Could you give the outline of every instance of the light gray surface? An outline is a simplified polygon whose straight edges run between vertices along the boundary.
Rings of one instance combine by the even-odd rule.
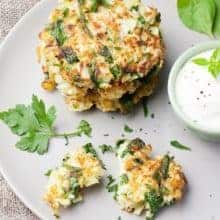
[[[38,218],[27,208],[23,205],[23,204],[12,191],[2,176],[0,174],[0,219],[5,220],[37,220]],[[24,13],[30,9],[38,0],[0,0],[0,43],[9,31],[21,17]]]
[[[26,17],[4,46],[0,54],[1,78],[0,95],[0,110],[18,103],[26,103],[30,101],[31,94],[34,93],[44,99],[47,103],[56,105],[58,110],[58,117],[56,123],[59,130],[71,130],[83,118],[91,122],[94,131],[93,140],[83,139],[72,139],[68,148],[64,146],[64,140],[52,140],[48,154],[42,157],[18,151],[13,146],[17,140],[1,122],[0,127],[1,142],[0,155],[0,164],[10,184],[28,206],[45,219],[52,219],[51,214],[48,208],[41,199],[47,179],[42,175],[47,169],[56,166],[63,153],[79,144],[91,141],[97,145],[105,142],[111,144],[117,139],[123,131],[123,124],[128,124],[136,130],[129,137],[141,137],[154,146],[154,155],[170,151],[183,166],[189,182],[189,186],[184,201],[161,212],[157,219],[162,220],[216,220],[220,219],[219,207],[220,201],[219,179],[220,159],[219,161],[220,150],[219,146],[202,141],[192,135],[176,118],[168,102],[167,91],[167,77],[170,67],[180,53],[192,45],[206,39],[200,35],[189,31],[179,22],[176,12],[175,1],[153,0],[147,2],[159,8],[162,13],[163,23],[162,27],[167,49],[167,65],[163,72],[162,82],[157,94],[149,100],[149,111],[155,113],[155,119],[144,118],[141,106],[135,110],[135,114],[127,116],[115,115],[115,119],[111,120],[111,114],[106,114],[95,111],[81,114],[71,113],[67,110],[62,97],[58,94],[49,94],[40,89],[40,82],[42,78],[40,67],[36,62],[35,49],[37,42],[36,36],[45,23],[49,12],[57,1],[45,0]],[[115,220],[120,214],[123,220],[132,220],[143,219],[119,211],[118,206],[108,194],[103,187],[96,187],[85,194],[85,202],[61,214],[64,220],[74,219],[85,220]],[[192,152],[178,151],[168,146],[171,139],[176,139],[192,148]],[[108,168],[108,172],[117,173],[118,167],[117,159],[110,155],[105,155],[103,158]],[[104,133],[109,133],[110,137],[103,137]],[[143,132],[139,132],[139,128],[144,128]]]

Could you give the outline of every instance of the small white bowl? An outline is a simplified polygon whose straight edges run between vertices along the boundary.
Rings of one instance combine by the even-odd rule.
[[[173,109],[176,114],[187,126],[189,128],[196,134],[203,139],[211,141],[220,141],[220,130],[212,129],[208,129],[189,119],[182,111],[177,101],[176,94],[176,87],[175,89],[177,77],[180,72],[180,71],[187,61],[188,61],[193,57],[203,52],[213,49],[219,48],[220,46],[220,41],[214,41],[216,40],[212,41],[211,41],[199,44],[189,49],[180,56],[177,60],[173,66],[169,75],[168,86],[168,93],[171,104]]]

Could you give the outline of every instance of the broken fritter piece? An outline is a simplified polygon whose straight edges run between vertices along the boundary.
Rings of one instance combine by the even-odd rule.
[[[181,167],[174,160],[174,158],[167,154],[163,156],[156,157],[154,160],[150,155],[152,149],[151,145],[147,145],[139,138],[132,140],[122,140],[117,143],[117,156],[121,162],[120,176],[117,181],[110,177],[109,178],[109,182],[107,186],[108,191],[113,193],[114,198],[123,210],[139,215],[144,211],[146,211],[146,219],[153,219],[158,212],[162,207],[170,205],[176,201],[181,200],[183,196],[186,184],[186,180]]]
[[[80,202],[83,198],[83,192],[84,188],[89,187],[100,182],[101,177],[102,177],[104,172],[103,167],[101,162],[98,158],[96,152],[91,144],[86,144],[75,152],[66,154],[62,161],[61,165],[54,169],[49,171],[47,174],[49,178],[47,189],[45,194],[44,199],[52,209],[55,216],[59,216],[59,209],[62,207],[66,208],[72,205]]]

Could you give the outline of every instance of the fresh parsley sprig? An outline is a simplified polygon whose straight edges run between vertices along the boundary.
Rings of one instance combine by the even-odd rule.
[[[7,111],[0,112],[0,118],[11,130],[14,134],[20,137],[20,140],[16,143],[16,147],[21,150],[33,153],[36,152],[41,155],[48,152],[48,148],[50,139],[56,137],[66,138],[77,136],[85,135],[89,137],[91,136],[92,129],[89,123],[83,120],[80,123],[75,132],[68,133],[58,134],[54,128],[54,124],[56,117],[56,110],[54,106],[53,106],[48,109],[46,109],[45,103],[41,100],[37,98],[34,94],[32,97],[32,103],[29,105],[16,105],[15,108],[8,109]]]
[[[220,73],[220,48],[219,48],[215,50],[214,51],[211,57],[210,58],[210,59],[203,58],[199,58],[193,59],[193,63],[197,64],[198,65],[208,67],[208,71],[211,73],[214,78],[218,78],[218,77]]]

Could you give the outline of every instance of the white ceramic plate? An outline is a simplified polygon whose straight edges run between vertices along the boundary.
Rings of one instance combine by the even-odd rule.
[[[206,39],[201,36],[188,30],[179,22],[176,12],[175,1],[166,1],[162,0],[148,1],[148,4],[155,6],[162,12],[162,28],[167,49],[167,65],[161,75],[163,75],[161,85],[156,95],[149,100],[149,111],[155,114],[155,118],[144,118],[141,106],[137,107],[135,114],[125,116],[114,114],[116,119],[111,119],[111,114],[106,114],[96,111],[79,114],[68,111],[62,97],[58,93],[51,94],[47,93],[40,88],[40,82],[43,77],[40,67],[36,62],[35,49],[38,42],[37,35],[47,21],[48,14],[57,2],[53,0],[43,0],[21,20],[2,44],[0,52],[0,109],[4,110],[18,103],[30,103],[31,97],[33,93],[44,99],[48,105],[53,104],[58,108],[58,117],[56,123],[58,130],[62,131],[74,129],[81,119],[87,120],[93,125],[93,139],[72,139],[68,148],[64,145],[64,141],[55,139],[51,142],[49,153],[43,156],[22,152],[13,147],[18,138],[12,134],[6,126],[0,123],[0,165],[2,173],[12,188],[25,204],[43,219],[53,219],[50,210],[42,201],[42,196],[47,179],[43,174],[49,168],[56,166],[63,154],[68,150],[73,149],[81,143],[91,141],[97,145],[103,143],[113,144],[123,134],[123,127],[125,123],[136,129],[129,137],[139,136],[153,145],[155,155],[170,151],[183,166],[189,182],[189,188],[184,200],[180,203],[161,212],[157,219],[170,220],[209,220],[220,219],[219,205],[220,201],[220,147],[216,144],[211,144],[200,140],[193,136],[175,117],[168,102],[167,91],[167,78],[170,67],[180,53],[192,45]],[[144,217],[136,217],[120,211],[118,206],[102,186],[101,186],[92,188],[85,193],[85,201],[81,204],[62,212],[62,219],[95,220],[115,220],[120,214],[123,220],[129,220],[144,219]],[[117,174],[118,162],[112,155],[105,155],[103,158],[107,166],[109,173]],[[179,151],[170,147],[168,142],[172,139],[176,139],[192,148],[192,152]],[[143,128],[143,132],[138,132],[139,128]],[[103,137],[107,133],[111,136]]]

